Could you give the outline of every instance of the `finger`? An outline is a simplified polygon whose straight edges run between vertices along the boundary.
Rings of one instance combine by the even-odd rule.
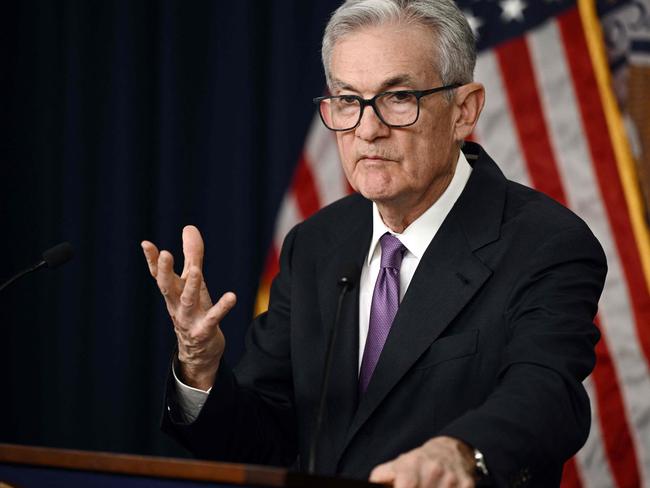
[[[151,275],[156,279],[157,273],[157,265],[159,254],[157,247],[150,241],[142,241],[141,244],[149,269]]]
[[[441,463],[435,460],[429,460],[422,462],[419,466],[419,479],[423,486],[443,486],[448,488],[444,481],[449,473]],[[451,475],[454,476],[453,472]]]
[[[394,463],[390,462],[379,465],[373,469],[370,475],[369,480],[370,482],[383,483],[388,483],[392,482],[395,478],[395,473],[393,465]]]
[[[417,488],[420,486],[420,482],[417,471],[409,470],[401,470],[397,472],[394,480],[392,483],[393,488]]]
[[[189,270],[180,299],[181,306],[180,309],[180,313],[186,317],[191,315],[196,310],[196,306],[199,302],[199,295],[203,278],[200,269],[196,266],[192,266]]]
[[[458,488],[459,484],[459,478],[457,474],[453,472],[449,471],[444,474],[440,480],[439,485],[442,488]]]
[[[212,324],[216,324],[220,323],[223,319],[234,307],[236,303],[236,295],[232,292],[226,292],[218,301],[215,305],[211,307],[206,316],[208,323]]]
[[[202,269],[204,252],[204,245],[203,240],[199,231],[195,226],[189,225],[184,227],[182,234],[184,261],[184,266],[181,275],[181,279],[186,279],[187,275],[191,266],[196,266],[200,269]]]
[[[212,307],[212,301],[204,279],[201,282],[201,286],[199,300],[202,309],[206,311]]]
[[[468,477],[467,478],[461,479],[458,485],[459,488],[474,488],[475,486],[475,481]]]
[[[174,309],[177,307],[179,299],[179,292],[177,289],[177,282],[178,278],[173,271],[173,266],[174,262],[173,257],[169,252],[164,250],[160,252],[157,265],[158,270],[156,279],[158,286],[168,305]]]

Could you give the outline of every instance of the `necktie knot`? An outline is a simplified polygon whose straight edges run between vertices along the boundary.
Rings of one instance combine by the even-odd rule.
[[[381,268],[393,268],[399,270],[401,266],[401,264],[406,248],[398,238],[386,232],[380,239],[380,243],[382,251],[381,258]]]

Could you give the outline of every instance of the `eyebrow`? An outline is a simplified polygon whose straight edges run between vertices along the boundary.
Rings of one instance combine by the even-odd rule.
[[[401,85],[409,85],[415,83],[411,75],[405,74],[400,74],[395,76],[384,81],[380,86],[378,92],[382,92],[393,87]],[[337,79],[332,79],[332,91],[339,90],[347,90],[351,91],[358,92],[358,91],[354,86]]]

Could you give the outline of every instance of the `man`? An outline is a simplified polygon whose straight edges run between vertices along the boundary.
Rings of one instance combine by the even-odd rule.
[[[506,180],[487,154],[476,144],[462,144],[473,130],[484,103],[484,88],[471,80],[475,60],[474,39],[465,19],[451,0],[362,0],[345,2],[332,16],[323,39],[323,62],[332,97],[317,98],[323,122],[336,133],[343,168],[352,187],[359,193],[329,206],[295,228],[286,237],[267,313],[254,320],[248,336],[246,353],[234,372],[221,359],[226,343],[218,325],[235,303],[235,296],[228,292],[213,306],[201,273],[203,243],[196,227],[183,230],[184,271],[175,276],[172,255],[145,241],[143,247],[151,272],[164,296],[178,336],[178,355],[170,383],[163,427],[199,456],[245,462],[307,466],[328,335],[334,320],[338,296],[335,283],[348,262],[362,269],[353,293],[343,301],[323,426],[318,442],[317,472],[339,474],[402,486],[471,486],[482,477],[499,486],[558,486],[563,464],[585,441],[590,425],[589,401],[580,382],[592,371],[598,332],[592,323],[606,272],[604,253],[586,225],[567,209],[534,191]]]

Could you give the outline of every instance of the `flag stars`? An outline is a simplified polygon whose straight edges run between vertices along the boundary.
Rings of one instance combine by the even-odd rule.
[[[523,12],[527,7],[526,3],[522,0],[504,0],[499,3],[502,11],[501,17],[503,21],[508,22],[515,21],[524,22],[524,17]]]

